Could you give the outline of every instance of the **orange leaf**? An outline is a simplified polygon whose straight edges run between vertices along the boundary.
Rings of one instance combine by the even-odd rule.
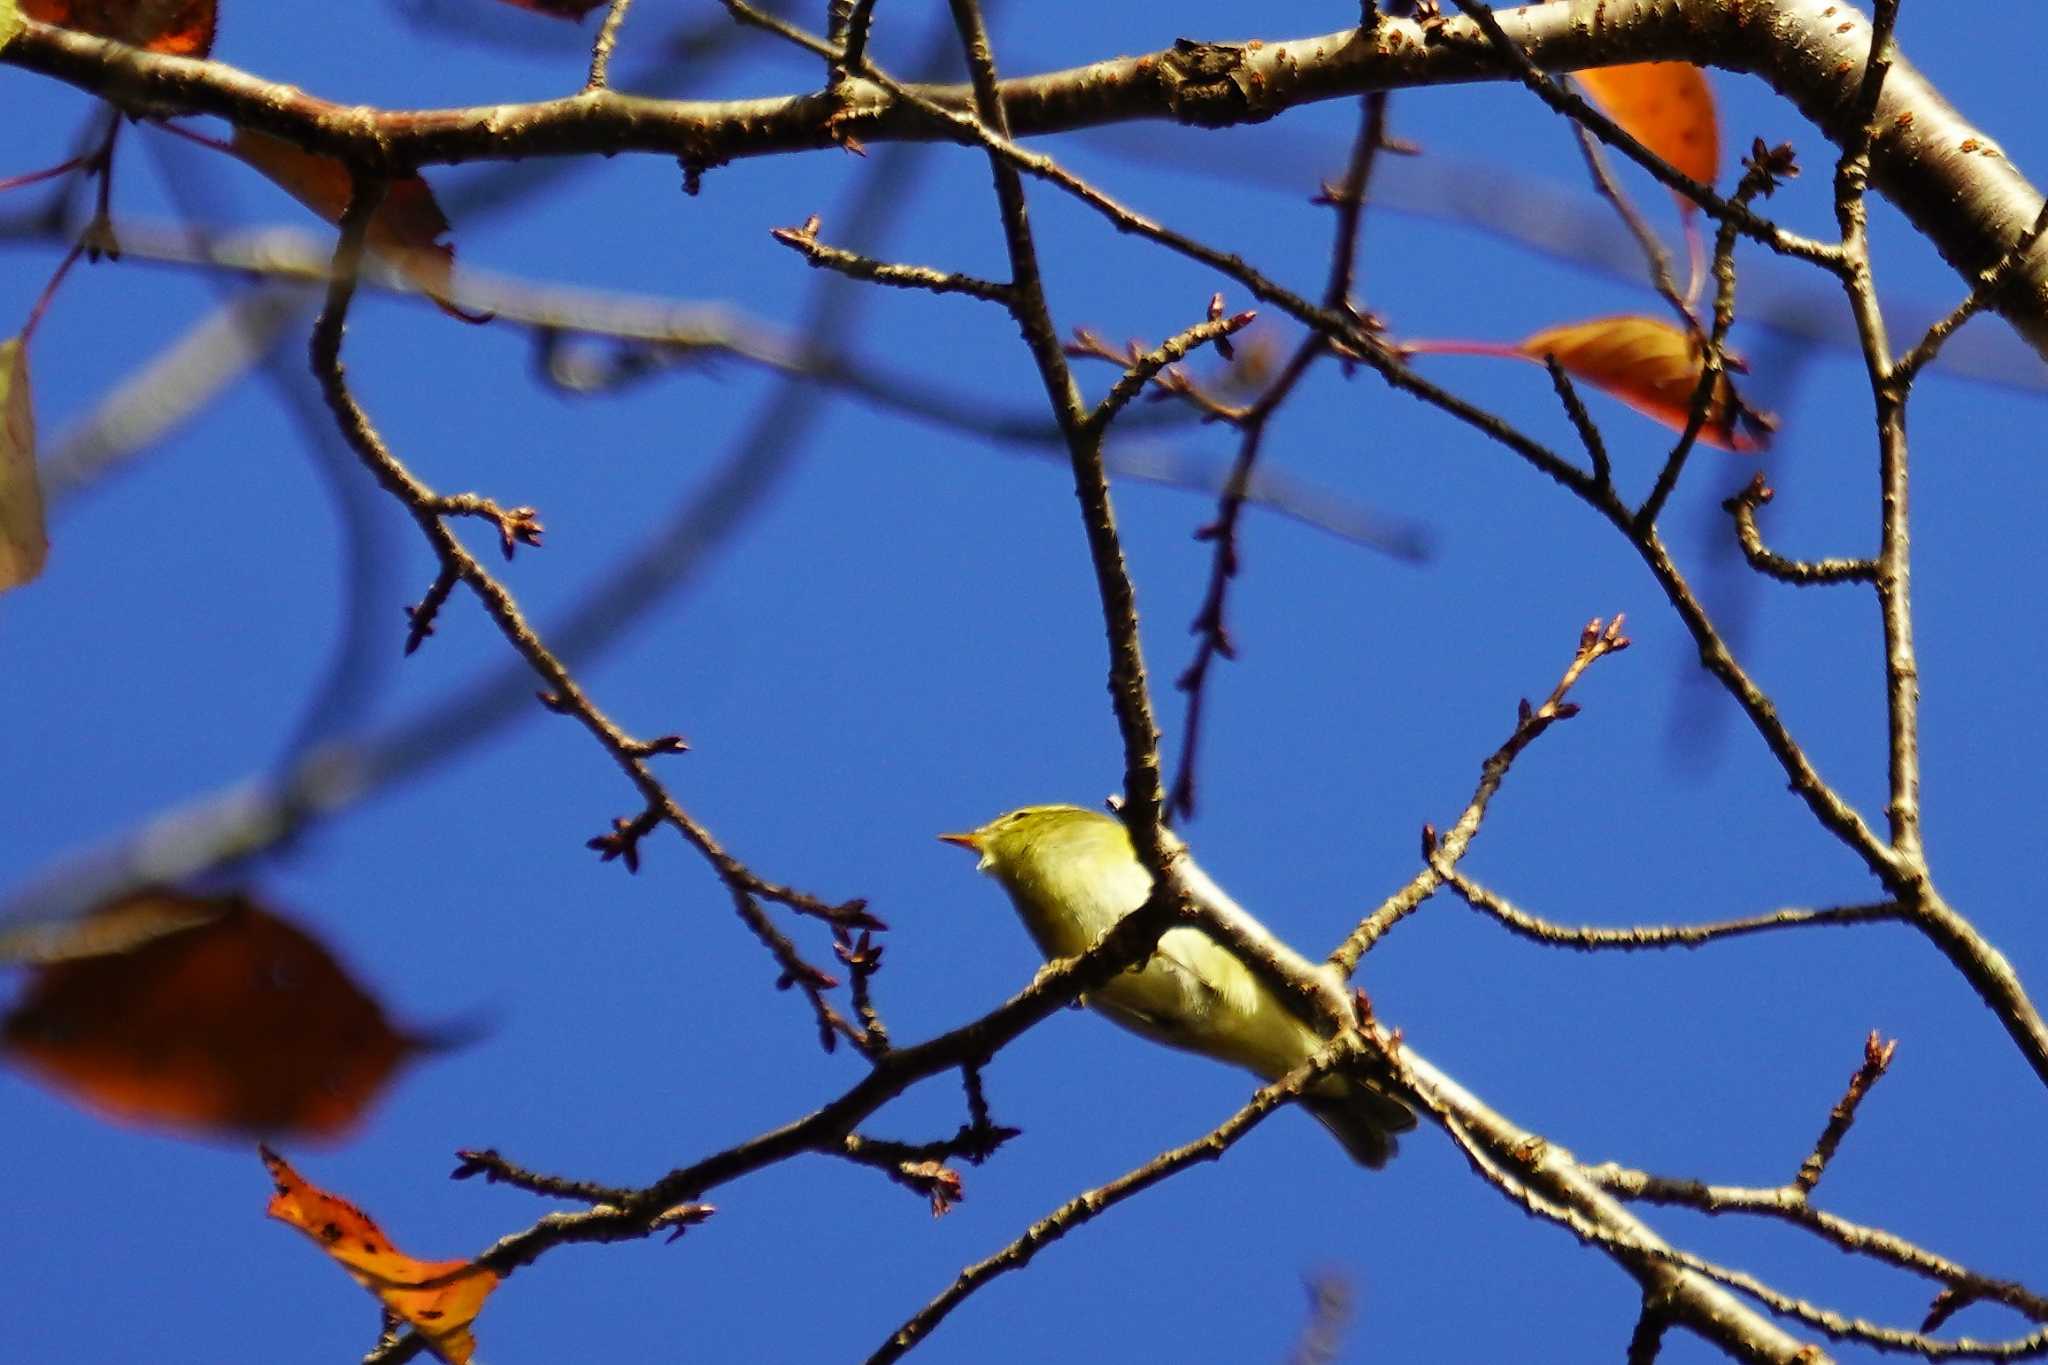
[[[1547,355],[1554,356],[1562,368],[1663,424],[1679,431],[1685,427],[1704,366],[1702,348],[1690,332],[1654,317],[1616,316],[1546,329],[1519,342],[1513,350],[1539,362]],[[1761,439],[1741,427],[1768,432],[1769,419],[1743,405],[1725,371],[1743,369],[1740,359],[1726,354],[1723,374],[1718,380],[1698,439],[1719,448],[1748,453],[1762,449]]]
[[[425,181],[417,175],[391,181],[365,233],[367,248],[395,266],[447,313],[470,322],[487,322],[490,316],[465,313],[450,302],[454,247],[440,240],[451,228]],[[352,191],[352,176],[346,165],[337,159],[305,151],[254,129],[236,128],[229,149],[328,222],[338,223],[346,210]]]
[[[64,1095],[110,1118],[201,1135],[272,1132],[333,1139],[350,1128],[408,1059],[433,1044],[398,1030],[319,942],[286,921],[239,896],[206,898],[155,889],[123,897],[71,922],[12,934],[0,943],[0,952],[36,963],[27,987],[0,1027],[0,1053]]]
[[[266,1209],[268,1215],[303,1231],[383,1303],[387,1310],[406,1321],[423,1337],[437,1357],[454,1365],[467,1365],[476,1347],[471,1325],[501,1277],[466,1260],[421,1261],[397,1251],[374,1222],[356,1206],[305,1181],[288,1163],[266,1147],[258,1149],[276,1189]],[[427,1288],[411,1287],[446,1277],[447,1282]]]
[[[0,342],[0,592],[32,580],[40,574],[47,554],[46,528],[36,465],[33,415],[25,343],[19,336]]]
[[[1689,177],[1712,187],[1720,170],[1719,127],[1713,92],[1703,71],[1687,63],[1661,62],[1594,68],[1574,74],[1589,99],[1642,144]],[[1681,207],[1689,211],[1696,206],[1681,198]]]
[[[215,34],[216,0],[20,0],[20,12],[36,20],[112,39],[157,52],[201,58],[208,56]]]

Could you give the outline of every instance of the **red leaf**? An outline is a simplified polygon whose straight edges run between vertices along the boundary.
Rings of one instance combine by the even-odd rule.
[[[283,919],[239,896],[205,898],[154,889],[123,897],[76,920],[10,936],[0,949],[36,963],[25,991],[0,1026],[0,1053],[66,1096],[110,1118],[200,1135],[273,1133],[332,1139],[350,1128],[407,1061],[433,1044],[399,1030],[319,942]]]
[[[216,0],[20,0],[20,11],[29,18],[112,39],[159,53],[205,58],[215,38]]]

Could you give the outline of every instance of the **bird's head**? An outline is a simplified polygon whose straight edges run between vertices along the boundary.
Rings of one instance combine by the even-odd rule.
[[[979,854],[979,870],[995,878],[1008,892],[1017,909],[1043,941],[1047,935],[1081,934],[1079,947],[1143,900],[1151,879],[1135,856],[1125,825],[1113,816],[1071,805],[1043,805],[1015,809],[970,832],[939,835],[941,839]],[[1062,955],[1079,949],[1071,944],[1058,948]]]
[[[969,832],[939,834],[939,839],[979,854],[979,868],[1009,882],[1027,878],[1032,868],[1053,860],[1071,859],[1092,854],[1113,856],[1119,849],[1124,859],[1135,859],[1123,823],[1107,814],[1071,805],[1041,805],[1014,809]]]

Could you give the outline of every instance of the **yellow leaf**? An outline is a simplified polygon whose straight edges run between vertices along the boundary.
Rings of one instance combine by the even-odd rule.
[[[1590,100],[1647,148],[1691,178],[1709,186],[1717,182],[1720,166],[1719,129],[1714,98],[1705,73],[1688,63],[1663,62],[1596,68],[1579,72],[1574,76]],[[1681,206],[1689,210],[1695,206],[1681,199]]]
[[[16,0],[0,0],[0,50],[4,48],[25,26],[25,22],[19,12]]]
[[[34,427],[25,342],[18,336],[0,343],[0,592],[36,579],[43,567],[48,549],[42,500],[36,468]]]

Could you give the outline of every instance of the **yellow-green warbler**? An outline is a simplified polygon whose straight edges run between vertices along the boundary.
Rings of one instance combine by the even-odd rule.
[[[1090,1007],[1145,1038],[1241,1066],[1270,1081],[1289,1073],[1325,1041],[1286,1007],[1232,952],[1196,928],[1181,926],[1166,931],[1149,961],[1083,998]],[[938,836],[980,854],[979,868],[1000,881],[1035,942],[1049,960],[1079,955],[1147,899],[1151,882],[1120,819],[1067,804],[1016,809],[971,832]],[[1378,1169],[1395,1153],[1395,1134],[1415,1127],[1414,1115],[1401,1102],[1350,1076],[1327,1075],[1301,1101],[1361,1164]],[[1196,894],[1214,885],[1189,857],[1178,866]]]

